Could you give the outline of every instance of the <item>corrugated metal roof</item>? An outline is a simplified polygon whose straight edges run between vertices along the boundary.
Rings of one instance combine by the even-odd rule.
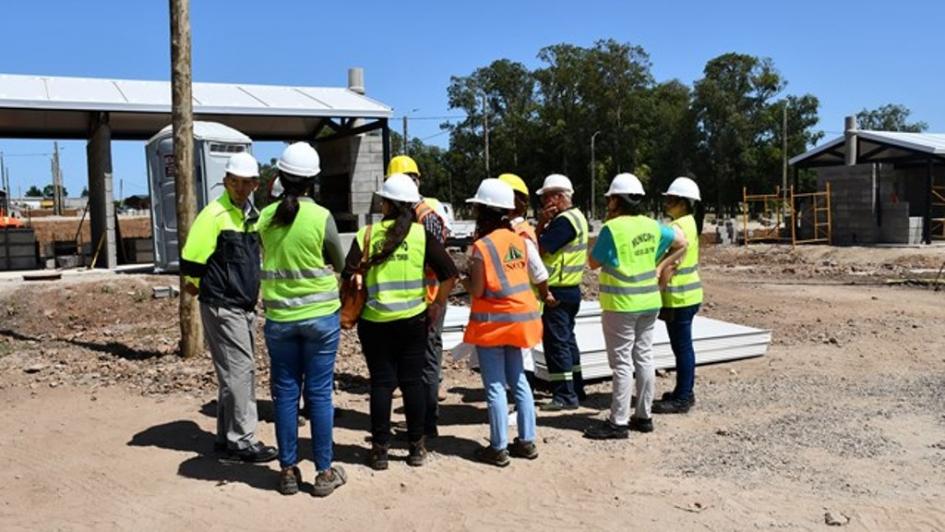
[[[886,146],[887,150],[876,151],[869,159],[860,162],[881,162],[883,158],[902,156],[903,152],[941,156],[945,156],[945,134],[939,133],[920,133],[865,130],[858,130],[856,134],[861,146],[857,153],[861,156],[869,150],[865,150],[863,144],[879,148]],[[834,164],[844,164],[845,137],[841,136],[788,160],[791,165],[796,165],[800,163],[825,165]]]
[[[46,109],[91,111],[169,112],[171,104],[171,87],[168,81],[144,81],[0,74],[0,108]],[[379,102],[345,88],[280,86],[194,82],[193,87],[193,104],[195,113],[214,114],[242,114],[246,115],[384,118],[391,116],[391,109]]]
[[[252,139],[241,132],[225,125],[213,122],[193,121],[193,137],[197,140],[202,140],[252,144]],[[172,125],[168,125],[150,139],[149,142],[162,137],[168,137],[172,135]]]

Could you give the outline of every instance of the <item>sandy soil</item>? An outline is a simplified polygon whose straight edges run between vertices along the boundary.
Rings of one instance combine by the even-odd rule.
[[[698,406],[689,415],[656,417],[656,432],[620,442],[585,441],[579,432],[608,408],[609,382],[593,385],[587,407],[565,414],[539,414],[539,459],[500,470],[473,462],[471,453],[488,436],[485,409],[478,375],[452,364],[445,370],[450,395],[443,407],[443,436],[431,444],[430,464],[415,470],[401,461],[407,450],[396,449],[390,471],[375,473],[365,466],[367,419],[366,373],[354,338],[346,336],[338,361],[336,460],[348,470],[349,483],[326,500],[275,493],[276,465],[225,465],[211,456],[215,389],[208,359],[181,361],[174,356],[175,300],[151,300],[149,287],[173,282],[173,277],[119,276],[79,280],[63,285],[29,285],[0,293],[0,399],[7,405],[0,413],[1,529],[246,529],[298,527],[328,529],[545,529],[549,527],[613,530],[642,529],[822,529],[829,519],[855,530],[941,530],[945,528],[945,342],[942,332],[944,292],[871,283],[851,285],[849,267],[895,271],[933,268],[945,260],[945,253],[908,250],[857,253],[812,248],[783,260],[735,251],[709,252],[705,261],[706,315],[774,330],[774,342],[767,357],[698,368]],[[259,354],[260,433],[266,442],[274,442],[264,351]],[[313,480],[312,462],[302,463],[306,482]],[[303,452],[309,444],[308,428],[301,429]],[[672,375],[657,382],[661,390],[671,387]]]

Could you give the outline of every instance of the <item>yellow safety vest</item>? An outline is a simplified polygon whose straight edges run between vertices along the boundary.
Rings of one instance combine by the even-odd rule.
[[[367,299],[362,315],[363,319],[374,322],[388,322],[413,317],[426,310],[424,278],[424,266],[426,234],[422,225],[413,222],[406,238],[399,247],[383,262],[368,269],[365,280],[367,291]],[[376,254],[381,250],[388,231],[394,223],[393,219],[374,223],[368,250],[362,250],[366,257]],[[357,238],[359,243],[363,242],[366,228],[360,228]]]
[[[587,261],[588,235],[588,222],[582,213],[576,208],[572,208],[559,213],[555,218],[564,217],[574,228],[576,235],[572,241],[555,252],[550,254],[543,254],[542,259],[549,273],[548,285],[551,287],[576,286],[581,284],[585,265]]]
[[[329,211],[309,198],[299,198],[299,209],[292,226],[272,226],[272,218],[280,202],[271,204],[263,210],[257,227],[263,244],[263,265],[261,274],[263,302],[267,319],[280,322],[298,321],[326,316],[337,312],[340,307],[338,286],[334,271],[327,267],[323,254],[325,234]]]
[[[676,272],[661,295],[663,307],[678,308],[692,306],[703,302],[703,288],[698,270],[699,262],[699,237],[695,220],[691,214],[675,220],[672,224],[680,228],[688,242],[687,252],[677,268]]]
[[[660,223],[648,217],[624,215],[607,221],[604,225],[610,232],[616,247],[618,263],[617,268],[604,264],[600,277],[600,303],[603,310],[619,312],[632,312],[636,313],[658,311],[661,306],[660,290],[656,273],[657,253],[661,234]]]

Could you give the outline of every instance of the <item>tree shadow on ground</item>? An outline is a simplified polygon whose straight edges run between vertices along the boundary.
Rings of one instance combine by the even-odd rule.
[[[179,464],[178,475],[188,478],[215,482],[219,484],[237,482],[262,490],[274,490],[278,483],[278,465],[244,463],[222,457],[215,453],[213,447],[215,436],[199,427],[195,422],[188,420],[179,420],[150,427],[134,435],[126,445],[136,447],[155,447],[174,451],[198,453]],[[367,451],[364,447],[334,443],[334,462],[362,465],[366,459]],[[308,462],[308,478],[313,477],[311,438],[298,438],[300,464]],[[302,488],[311,491],[311,484]]]
[[[124,359],[134,361],[138,361],[165,356],[167,354],[154,350],[145,350],[133,348],[125,344],[113,341],[102,343],[84,341],[71,339],[55,338],[44,338],[44,339],[33,337],[11,330],[10,329],[0,330],[0,335],[22,341],[30,341],[39,343],[58,342],[67,343],[79,347],[100,353],[109,354]]]

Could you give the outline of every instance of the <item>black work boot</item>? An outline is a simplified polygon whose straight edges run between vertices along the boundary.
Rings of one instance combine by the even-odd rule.
[[[643,418],[631,417],[628,426],[630,430],[639,432],[644,433],[648,433],[654,431],[654,426],[651,418]]]
[[[268,462],[276,459],[278,455],[278,450],[274,447],[265,445],[261,442],[257,442],[244,449],[233,451],[230,452],[231,457],[235,458],[241,461],[251,463],[259,463]]]
[[[419,467],[424,465],[427,455],[427,451],[425,447],[425,442],[422,436],[418,441],[409,443],[409,453],[407,459],[408,466]]]
[[[617,425],[608,420],[605,420],[584,430],[584,437],[597,440],[614,439],[626,439],[629,437],[628,426]]]
[[[388,469],[389,463],[388,453],[389,449],[389,445],[383,445],[374,443],[368,457],[368,464],[372,469],[380,471]]]

